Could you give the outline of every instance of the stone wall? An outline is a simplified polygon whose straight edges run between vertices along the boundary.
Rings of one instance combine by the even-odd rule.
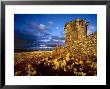
[[[87,29],[88,23],[85,21],[81,19],[76,19],[76,20],[66,23],[64,27],[65,31],[65,45],[68,46],[69,44],[71,47],[74,42],[75,41],[81,41],[82,39],[87,37]]]

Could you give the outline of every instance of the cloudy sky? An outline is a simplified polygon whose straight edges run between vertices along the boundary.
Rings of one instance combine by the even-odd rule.
[[[42,50],[47,49],[45,50],[51,49],[56,46],[59,45],[64,45],[64,24],[75,19],[80,18],[85,20],[90,23],[89,24],[87,33],[88,35],[92,33],[93,32],[97,31],[97,15],[95,14],[15,14],[14,17],[14,37],[15,49],[31,49]]]

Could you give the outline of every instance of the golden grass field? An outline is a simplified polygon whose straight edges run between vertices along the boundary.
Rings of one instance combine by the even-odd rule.
[[[17,61],[21,61],[26,59],[29,60],[36,59],[34,60],[41,60],[47,57],[51,56],[52,52],[53,51],[33,51],[29,52],[18,52],[14,53],[15,59],[13,60]],[[39,59],[39,58],[40,58],[41,59]]]
[[[97,73],[97,65],[96,58],[97,60],[96,56],[88,55],[90,56],[84,56],[83,54],[82,58],[80,54],[78,57],[78,53],[76,56],[72,57],[73,56],[69,53],[66,53],[63,49],[59,49],[60,47],[56,50],[52,51],[40,51],[24,52],[20,52],[13,54],[15,55],[14,64],[14,72],[15,76],[57,76],[55,75],[62,76],[95,76]]]

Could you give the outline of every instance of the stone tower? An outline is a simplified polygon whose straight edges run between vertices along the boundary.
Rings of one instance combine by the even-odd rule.
[[[75,40],[76,41],[80,41],[84,38],[86,38],[87,34],[87,29],[88,23],[85,21],[81,19],[76,19],[76,20],[66,23],[64,27],[65,31],[65,44],[66,46],[69,45],[73,44]]]

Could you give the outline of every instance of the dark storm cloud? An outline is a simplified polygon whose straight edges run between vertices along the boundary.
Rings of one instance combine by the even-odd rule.
[[[24,48],[22,47],[36,46],[41,46],[39,45],[45,43],[40,40],[44,40],[47,39],[50,34],[47,30],[46,32],[47,29],[43,24],[37,25],[35,23],[31,22],[29,23],[24,23],[26,24],[22,27],[15,28],[14,34],[15,36],[15,48],[20,47]]]
[[[42,44],[46,44],[40,40],[45,40],[46,38],[47,37],[43,37],[38,35],[33,35],[33,33],[26,32],[22,32],[18,31],[16,32],[15,33],[15,38],[14,36],[15,40],[16,41],[14,41],[16,46],[14,47],[21,47],[21,48],[25,47],[29,47],[33,46],[31,47],[36,46],[40,46]]]
[[[41,39],[42,37],[44,38],[44,37],[48,37],[50,35],[50,32],[49,31],[51,29],[47,28],[47,26],[43,24],[37,24],[35,22],[30,22],[26,24],[25,29],[27,29],[27,31],[29,31],[30,32],[31,31],[32,34],[37,36],[42,36],[42,37],[40,37]],[[29,30],[30,30],[30,31]]]
[[[28,45],[33,43],[34,42],[38,39],[38,37],[31,34],[31,33],[24,31],[26,32],[22,32],[19,30],[20,31],[15,31],[14,33],[14,37],[15,41],[14,39],[15,45],[16,48],[20,47],[24,47],[28,46]]]

